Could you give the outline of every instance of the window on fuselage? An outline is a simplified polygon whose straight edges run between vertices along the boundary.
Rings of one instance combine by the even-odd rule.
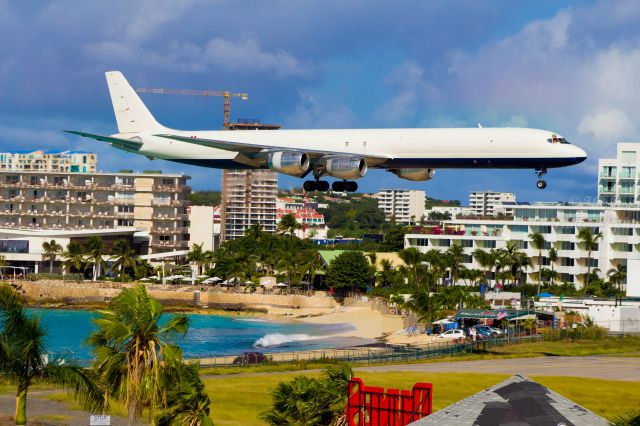
[[[565,138],[561,137],[557,137],[556,135],[552,135],[552,137],[546,140],[549,143],[569,144],[570,144]]]

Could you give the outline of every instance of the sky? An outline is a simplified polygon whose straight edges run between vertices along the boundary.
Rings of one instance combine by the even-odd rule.
[[[189,174],[195,190],[220,190],[221,171],[187,166],[125,153],[98,142],[62,133],[65,128],[109,135],[117,132],[103,72],[120,69],[134,87],[226,90],[249,93],[249,100],[232,99],[231,118],[256,118],[288,128],[350,128],[511,126],[552,129],[586,150],[590,158],[579,166],[549,170],[546,190],[536,190],[533,170],[437,170],[432,181],[408,182],[385,172],[372,170],[359,182],[361,191],[373,192],[381,188],[424,189],[430,197],[467,200],[469,191],[488,190],[515,192],[520,201],[591,201],[597,196],[597,159],[615,157],[615,143],[639,141],[640,105],[640,2],[633,0],[602,1],[420,0],[375,1],[371,0],[159,0],[92,2],[81,0],[21,1],[0,0],[0,151],[40,149],[96,151],[100,171],[151,169]],[[161,124],[180,129],[218,129],[222,122],[222,98],[143,95],[143,100]],[[301,179],[280,176],[281,188],[300,187]]]

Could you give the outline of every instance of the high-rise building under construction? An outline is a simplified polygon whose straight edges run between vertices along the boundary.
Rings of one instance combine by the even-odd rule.
[[[277,210],[276,205],[278,185],[277,173],[270,170],[240,169],[238,170],[223,170],[222,187],[222,197],[221,220],[222,240],[230,240],[242,237],[247,229],[253,225],[259,224],[265,232],[275,232],[277,223]],[[280,126],[261,123],[257,120],[240,120],[229,125],[229,130],[276,130]]]

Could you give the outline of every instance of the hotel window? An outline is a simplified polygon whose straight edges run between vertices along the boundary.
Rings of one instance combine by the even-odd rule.
[[[564,258],[560,258],[560,264],[563,266],[571,266],[571,267],[575,265],[575,260],[572,258],[562,257]]]
[[[563,250],[575,250],[575,243],[566,241],[562,241],[560,245],[560,249]]]
[[[527,233],[528,231],[528,226],[526,225],[512,225],[511,227],[511,231],[514,232],[518,232]]]
[[[463,247],[473,247],[473,241],[471,240],[460,240],[460,245]]]
[[[559,226],[561,227],[557,227],[557,233],[559,234],[570,235],[574,235],[575,233],[575,227],[571,226]]]
[[[632,164],[636,162],[636,151],[622,151],[621,154],[621,161],[626,164]]]

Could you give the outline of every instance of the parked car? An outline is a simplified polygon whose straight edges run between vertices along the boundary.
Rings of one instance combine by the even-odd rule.
[[[252,364],[258,364],[268,361],[267,357],[263,354],[259,352],[245,352],[234,359],[233,364],[239,364],[243,365]]]
[[[440,334],[438,337],[441,338],[450,340],[457,339],[463,339],[465,338],[465,334],[464,330],[460,329],[452,329]]]
[[[497,336],[501,337],[505,334],[503,330],[499,328],[493,327],[489,327],[489,329],[496,333]]]
[[[479,333],[488,337],[494,337],[498,336],[498,333],[491,329],[493,328],[488,326],[482,325],[478,325],[475,327],[478,332]]]

